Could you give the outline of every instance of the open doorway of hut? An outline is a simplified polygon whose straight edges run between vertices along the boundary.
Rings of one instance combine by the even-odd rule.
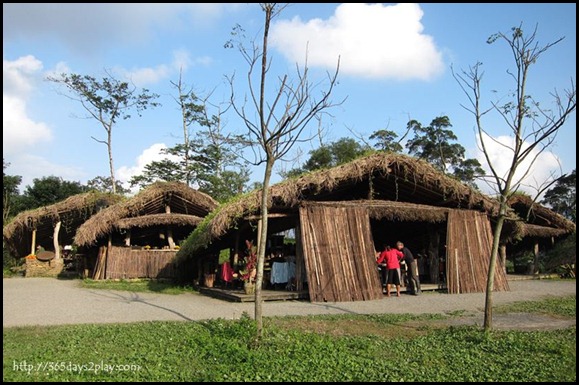
[[[422,290],[438,290],[445,289],[446,277],[446,266],[445,262],[446,256],[446,251],[445,247],[447,226],[446,222],[438,223],[403,221],[394,221],[383,219],[370,219],[370,225],[373,239],[376,251],[382,251],[384,243],[394,248],[397,241],[403,242],[405,246],[410,249],[417,262],[418,272]],[[402,286],[406,288],[406,278]],[[406,266],[401,268],[405,273]]]

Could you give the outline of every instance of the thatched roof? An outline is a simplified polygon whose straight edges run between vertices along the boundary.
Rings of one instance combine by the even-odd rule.
[[[498,202],[452,178],[443,174],[425,161],[402,154],[376,153],[334,168],[317,171],[270,186],[270,212],[295,211],[302,201],[326,201],[367,200],[401,202],[446,208],[460,208],[480,210],[495,215],[498,211]],[[214,240],[222,236],[246,216],[258,213],[261,199],[261,190],[257,190],[221,206],[203,221],[196,230],[187,240],[178,254],[179,259],[205,247]],[[383,209],[384,216],[393,215],[393,209]],[[403,210],[396,215],[402,216]]]
[[[78,227],[94,214],[100,210],[122,200],[122,196],[94,191],[73,196],[55,204],[20,213],[8,224],[3,229],[3,238],[10,249],[17,257],[23,257],[31,252],[31,231],[36,228],[36,243],[48,248],[52,248],[54,226],[59,220],[62,224],[59,234],[59,240],[61,244],[72,244],[74,235]]]
[[[530,224],[522,224],[522,230],[521,235],[524,237],[548,238],[553,237],[558,237],[569,233],[567,230],[563,229],[549,227]]]
[[[201,222],[203,218],[193,215],[170,213],[166,214],[154,214],[137,217],[134,217],[122,219],[117,222],[116,227],[120,229],[140,228],[165,225],[187,226],[195,226]]]
[[[534,225],[544,227],[547,232],[549,228],[554,229],[564,230],[563,234],[571,233],[576,230],[576,225],[571,221],[552,210],[535,202],[527,195],[517,194],[510,198],[508,202],[509,205],[526,224]],[[532,230],[531,233],[537,233],[537,231]],[[543,235],[547,237],[551,235]]]
[[[108,235],[121,227],[125,229],[133,220],[136,227],[144,227],[165,224],[189,225],[193,223],[198,223],[198,218],[203,218],[217,206],[217,202],[207,195],[178,182],[156,182],[132,198],[103,210],[82,225],[78,230],[75,237],[75,244],[79,246],[90,246],[96,244],[99,239]],[[174,214],[180,214],[193,217],[187,220]],[[166,210],[167,205],[171,208],[171,213],[167,215]]]

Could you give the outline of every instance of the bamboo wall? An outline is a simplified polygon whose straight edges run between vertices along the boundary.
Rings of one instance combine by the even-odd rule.
[[[319,302],[328,301],[332,302],[382,299],[381,286],[375,263],[375,249],[372,239],[368,214],[366,207],[350,207],[311,205],[300,207],[300,224],[302,247],[306,268],[310,298],[311,302]]]
[[[486,214],[469,210],[450,210],[448,217],[447,232],[446,274],[448,293],[461,293],[484,292],[486,288],[487,277],[492,245],[492,230]],[[498,257],[495,272],[494,291],[508,291],[509,289],[505,271]]]
[[[128,247],[119,247],[113,246],[109,251],[106,260],[105,272],[104,277],[108,279],[152,278],[174,278],[176,274],[175,267],[173,261],[176,251],[174,250],[133,250]]]

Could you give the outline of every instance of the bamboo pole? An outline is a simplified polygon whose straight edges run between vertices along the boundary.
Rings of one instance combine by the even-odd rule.
[[[31,250],[30,254],[31,254],[35,255],[36,251],[36,229],[33,229],[32,232]]]
[[[58,221],[55,225],[54,231],[53,234],[53,244],[55,252],[55,259],[57,260],[61,258],[60,249],[58,238],[59,233],[61,226],[61,221]]]

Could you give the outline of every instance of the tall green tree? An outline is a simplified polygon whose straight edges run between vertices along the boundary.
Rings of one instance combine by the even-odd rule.
[[[398,134],[393,131],[382,129],[383,130],[378,130],[369,136],[370,140],[376,141],[377,142],[373,145],[380,151],[395,153],[401,153],[403,150],[402,144],[401,146],[400,141],[395,139],[398,138]]]
[[[557,179],[554,186],[546,192],[541,203],[545,204],[552,208],[556,212],[562,215],[576,223],[576,170],[574,169],[570,174],[564,175]]]
[[[261,47],[253,41],[250,48],[238,42],[237,46],[249,68],[247,74],[249,96],[242,99],[250,104],[236,102],[234,95],[234,78],[229,78],[232,90],[231,101],[235,111],[247,127],[249,139],[257,155],[256,164],[265,164],[260,209],[261,223],[261,231],[258,235],[257,270],[255,298],[255,317],[257,325],[257,338],[261,339],[263,332],[262,303],[262,287],[268,223],[268,205],[270,180],[274,164],[288,153],[311,121],[333,105],[329,99],[336,84],[340,60],[334,74],[328,74],[328,85],[326,89],[313,95],[317,84],[310,82],[307,64],[302,68],[297,64],[297,75],[293,80],[286,74],[277,77],[278,81],[274,88],[268,87],[269,73],[272,67],[268,49],[270,23],[288,5],[273,3],[259,3],[264,13],[264,21]]]
[[[406,144],[409,154],[425,160],[443,173],[453,175],[458,179],[474,187],[474,181],[476,177],[484,175],[484,171],[477,159],[465,159],[465,148],[458,143],[452,143],[458,141],[457,137],[451,129],[452,125],[448,116],[441,116],[433,119],[428,126],[424,126],[419,122],[415,120],[410,120],[407,125],[407,129],[414,131],[414,137],[409,140]]]
[[[213,115],[208,112],[210,107],[208,98],[202,99],[191,89],[187,89],[180,77],[178,82],[171,82],[178,92],[178,96],[174,98],[180,108],[182,120],[183,142],[162,151],[170,157],[158,161],[154,161],[145,166],[144,172],[131,178],[130,184],[143,187],[157,181],[180,181],[189,185],[196,185],[199,190],[208,194],[218,201],[222,202],[246,190],[249,179],[249,171],[237,155],[240,151],[244,141],[241,136],[225,132],[222,122],[223,111],[218,107],[214,106],[216,111]]]
[[[83,193],[88,191],[88,187],[76,181],[67,181],[60,177],[52,176],[37,178],[33,179],[33,184],[26,187],[20,200],[20,210],[22,211],[50,205],[61,201],[71,196],[78,194]]]
[[[342,138],[338,140],[310,151],[308,159],[301,168],[296,168],[284,173],[283,176],[288,177],[296,176],[306,172],[310,172],[316,170],[334,167],[351,161],[363,155],[367,152],[371,150],[371,148],[358,142],[352,138]]]
[[[464,106],[473,116],[476,123],[478,140],[491,172],[494,186],[498,194],[499,210],[493,233],[493,239],[486,286],[484,321],[485,333],[492,329],[492,315],[494,278],[502,228],[507,217],[509,199],[519,188],[542,152],[548,149],[553,143],[559,130],[576,110],[576,92],[573,80],[569,89],[561,96],[556,90],[549,94],[555,107],[551,110],[543,108],[543,104],[528,92],[527,87],[532,68],[543,54],[560,42],[562,38],[542,46],[537,40],[537,27],[529,34],[525,34],[521,25],[506,33],[499,32],[488,38],[487,44],[499,42],[506,43],[512,56],[514,66],[506,72],[510,77],[512,89],[495,101],[491,101],[486,108],[483,100],[482,83],[483,76],[482,63],[478,63],[468,69],[457,73],[453,71],[453,75],[466,96],[469,103]],[[503,145],[504,153],[502,161],[508,160],[510,168],[504,173],[497,169],[498,165],[492,160],[489,146],[496,143],[486,128],[486,116],[493,113],[497,114],[512,138],[512,146]]]
[[[110,177],[98,176],[88,181],[87,182],[87,188],[90,190],[95,190],[101,192],[108,192],[112,191],[112,181]],[[121,182],[117,180],[115,181],[116,185],[116,193],[121,195],[130,193],[129,189],[124,188]]]
[[[10,163],[7,163],[3,157],[3,225],[6,224],[7,220],[17,213],[14,212],[14,200],[19,197],[19,193],[18,188],[22,181],[22,177],[18,175],[7,175],[5,171],[9,167]]]
[[[91,138],[97,142],[107,146],[112,193],[116,193],[117,182],[116,184],[113,157],[113,129],[119,121],[130,119],[134,111],[140,116],[143,111],[150,107],[155,107],[160,104],[154,101],[159,95],[151,93],[147,89],[143,89],[138,93],[136,87],[126,82],[120,81],[109,74],[100,80],[92,76],[87,75],[71,74],[63,73],[59,76],[48,76],[48,80],[65,86],[68,91],[66,96],[73,100],[78,101],[91,118],[96,120],[106,132],[106,139]]]

